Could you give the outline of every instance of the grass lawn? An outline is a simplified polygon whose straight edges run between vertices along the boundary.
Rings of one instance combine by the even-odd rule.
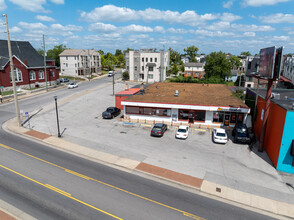
[[[64,76],[60,76],[60,78],[68,78],[70,80],[83,81],[85,81],[85,79],[77,77],[69,76],[62,75]]]
[[[14,94],[13,93],[13,91],[6,91],[4,92],[3,90],[2,95],[3,96]],[[16,93],[21,93],[19,92],[18,92]]]

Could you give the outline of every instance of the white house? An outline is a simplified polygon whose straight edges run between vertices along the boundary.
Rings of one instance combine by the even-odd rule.
[[[60,57],[60,72],[62,75],[73,76],[80,76],[92,74],[96,74],[100,73],[101,67],[101,58],[100,54],[96,51],[94,50],[72,49],[66,49],[59,55]]]
[[[185,63],[184,65],[185,69],[184,74],[185,77],[189,77],[190,76],[194,78],[199,78],[199,79],[204,77],[205,73],[205,68],[204,70],[205,63]]]
[[[169,68],[170,56],[169,51],[164,51],[162,50],[158,52],[154,52],[151,50],[144,50],[136,51],[130,50],[126,55],[126,67],[129,74],[129,78],[131,81],[135,81],[151,83],[156,82],[163,82],[166,78],[166,73]]]

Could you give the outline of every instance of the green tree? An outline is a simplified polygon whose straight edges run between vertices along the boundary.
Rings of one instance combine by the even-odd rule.
[[[128,48],[122,52],[125,54],[127,53],[131,50],[133,49]]]
[[[196,56],[199,49],[195,46],[191,46],[186,48],[185,47],[184,52],[185,52],[187,56],[188,54],[191,58],[191,61],[194,62],[196,61]]]
[[[226,55],[224,52],[220,51],[218,52],[213,52],[209,54],[206,58],[206,63],[204,67],[205,71],[205,77],[208,78],[215,76],[220,78],[224,80],[230,76],[231,75],[230,71],[232,66],[230,60],[228,59],[226,59]]]
[[[180,58],[180,54],[176,51],[171,48],[169,48],[170,54],[170,65],[176,64],[180,63],[181,59]]]
[[[116,57],[112,54],[108,52],[108,53],[102,56],[101,57],[101,63],[102,67],[106,67],[110,70],[112,70],[114,65],[116,65],[117,61]]]
[[[104,55],[104,51],[100,49],[101,50],[96,51],[101,55]]]
[[[240,55],[251,56],[252,56],[250,52],[248,51],[246,52],[241,52]]]
[[[122,65],[122,67],[125,66],[125,62],[126,62],[123,54],[121,54],[115,58],[117,58],[117,65],[121,67]]]
[[[44,56],[44,50],[40,48],[35,50],[37,51],[39,55]]]
[[[116,48],[115,56],[118,57],[118,56],[123,54],[121,50],[117,49]]]
[[[61,52],[62,53],[65,49],[68,49],[65,45],[61,44],[62,45],[58,45],[54,46],[54,48],[47,51],[47,57],[55,60],[55,65],[59,67],[60,65],[60,60],[59,56]]]
[[[124,80],[128,80],[129,78],[129,73],[130,72],[126,71],[125,72],[124,71],[122,75]]]
[[[239,68],[242,64],[240,58],[239,58],[236,56],[231,56],[229,59],[231,65],[231,69],[235,69]]]

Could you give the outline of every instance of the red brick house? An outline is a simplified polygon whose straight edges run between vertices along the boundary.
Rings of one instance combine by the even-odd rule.
[[[29,42],[25,41],[11,41],[11,46],[13,58],[13,62],[15,71],[16,86],[22,88],[26,89],[41,86],[45,86],[44,60],[43,56],[39,55]],[[12,90],[12,84],[10,72],[10,66],[8,49],[8,45],[6,40],[0,40],[0,86],[4,86],[4,90]],[[59,79],[59,72],[56,68],[54,60],[48,59],[46,61],[46,67],[47,79],[48,85],[54,85],[57,83],[57,79]]]

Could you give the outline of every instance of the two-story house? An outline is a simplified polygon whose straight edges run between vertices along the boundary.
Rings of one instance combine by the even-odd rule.
[[[99,74],[101,71],[101,58],[100,54],[96,51],[94,50],[72,49],[66,49],[59,55],[60,59],[60,72],[62,75],[73,76],[84,76],[92,74]]]
[[[184,65],[185,69],[184,73],[184,77],[188,77],[197,78],[199,79],[204,77],[205,73],[205,68],[204,70],[205,63],[185,63]]]
[[[166,73],[169,68],[170,56],[170,52],[161,50],[162,51],[156,52],[149,50],[145,50],[135,51],[131,50],[125,54],[126,60],[126,68],[129,73],[129,78],[131,81],[135,81],[151,83],[156,82],[163,82],[166,78]]]

